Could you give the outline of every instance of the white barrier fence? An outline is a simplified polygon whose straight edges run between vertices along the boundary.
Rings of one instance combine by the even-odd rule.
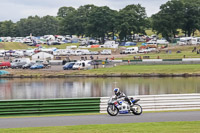
[[[200,94],[168,94],[166,95],[149,95],[131,96],[135,99],[140,99],[140,101],[138,102],[142,107],[144,112],[145,111],[161,111],[178,110],[189,110],[200,109]],[[100,113],[106,113],[107,107],[107,103],[109,99],[109,97],[103,97],[101,98],[100,109]]]

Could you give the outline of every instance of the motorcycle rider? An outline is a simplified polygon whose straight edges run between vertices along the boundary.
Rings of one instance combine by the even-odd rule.
[[[120,92],[119,88],[114,88],[114,90],[113,90],[115,94],[116,98],[116,99],[124,97],[124,100],[128,102],[129,106],[130,105],[132,104],[127,96],[122,92]]]

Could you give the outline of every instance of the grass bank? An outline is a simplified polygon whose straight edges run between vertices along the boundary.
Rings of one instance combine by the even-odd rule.
[[[0,49],[11,50],[26,49],[33,49],[37,47],[32,46],[28,46],[27,44],[16,42],[0,42]],[[78,43],[64,43],[66,44],[58,45],[53,45],[41,44],[42,47],[49,48],[55,47],[59,49],[66,49],[67,46],[75,45],[77,46],[80,44]]]
[[[0,49],[10,50],[23,49],[27,49],[34,48],[36,47],[27,46],[29,45],[21,43],[15,42],[0,42]]]
[[[133,60],[133,57],[136,56],[141,56],[141,57],[145,56],[149,56],[150,59],[157,59],[159,57],[161,59],[181,59],[185,57],[186,58],[200,58],[200,54],[197,54],[197,52],[192,52],[192,51],[194,48],[195,47],[199,50],[200,48],[200,46],[170,46],[170,47],[167,48],[169,49],[162,50],[158,53],[154,52],[145,54],[141,53],[143,54],[132,55],[128,55],[125,57],[120,58],[116,58],[116,59],[129,60]],[[177,51],[181,51],[181,53],[177,53]],[[167,50],[170,51],[172,52],[167,52]]]
[[[118,66],[110,68],[106,68],[94,69],[85,71],[81,71],[77,74],[88,74],[86,75],[95,74],[107,74],[105,75],[114,74],[161,74],[159,73],[166,74],[177,74],[186,73],[190,74],[195,73],[200,73],[200,64],[182,64],[178,65],[128,65]]]
[[[26,128],[18,128],[4,129],[0,129],[0,132],[7,133],[52,133],[52,132],[59,133],[69,132],[72,133],[102,133],[119,132],[134,133],[132,132],[156,133],[195,133],[200,132],[200,121],[195,121],[193,122],[157,122],[149,123],[139,123],[119,124],[114,124],[94,125],[88,125],[70,126],[66,126],[50,127],[46,127]]]

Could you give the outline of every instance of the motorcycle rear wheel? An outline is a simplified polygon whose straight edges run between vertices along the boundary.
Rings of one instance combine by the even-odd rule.
[[[143,111],[141,106],[139,104],[136,104],[132,106],[137,108],[136,109],[134,108],[132,109],[132,113],[135,115],[141,115]]]
[[[116,116],[119,112],[118,108],[117,107],[113,105],[109,105],[107,108],[107,113],[111,116]]]

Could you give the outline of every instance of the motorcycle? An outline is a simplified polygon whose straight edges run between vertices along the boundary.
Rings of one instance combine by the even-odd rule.
[[[127,114],[132,112],[135,115],[141,115],[142,113],[142,107],[138,104],[136,103],[141,100],[139,99],[135,99],[131,98],[129,99],[132,103],[132,105],[128,105],[130,104],[126,101],[124,101],[124,97],[117,99],[116,100],[115,96],[114,96],[110,97],[110,98],[108,102],[107,113],[112,116],[115,116],[119,113],[120,114]]]

